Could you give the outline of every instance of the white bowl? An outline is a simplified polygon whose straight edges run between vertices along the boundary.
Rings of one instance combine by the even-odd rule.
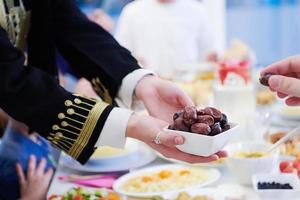
[[[253,186],[255,190],[259,194],[262,199],[267,200],[275,200],[273,199],[280,200],[299,200],[300,198],[300,186],[298,176],[295,174],[274,173],[273,173],[267,174],[259,174],[253,175],[252,180]],[[292,190],[282,189],[258,189],[258,187],[257,186],[259,182],[274,182],[272,181],[283,184],[288,183],[294,188]]]
[[[184,137],[185,139],[185,143],[181,145],[177,145],[176,148],[186,153],[187,153],[199,156],[204,156],[206,157],[212,155],[221,150],[222,150],[229,141],[237,131],[239,127],[235,124],[230,123],[231,128],[230,129],[219,134],[215,136],[210,136],[181,131],[165,129],[165,130],[170,132],[174,132]]]
[[[228,145],[225,149],[228,151],[228,158],[226,158],[226,164],[229,169],[233,175],[237,178],[240,183],[243,184],[250,185],[251,183],[252,175],[259,173],[269,173],[278,170],[278,150],[269,155],[263,157],[255,158],[241,158],[234,155],[238,152],[264,152],[271,144],[266,143],[248,142],[239,142]]]

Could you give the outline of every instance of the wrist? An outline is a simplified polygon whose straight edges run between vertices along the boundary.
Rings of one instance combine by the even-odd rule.
[[[144,95],[147,90],[145,89],[149,88],[149,86],[154,79],[155,81],[156,77],[151,74],[148,75],[144,76],[138,83],[135,89],[135,94],[138,100],[142,100]]]
[[[126,137],[129,137],[137,139],[137,128],[139,119],[138,115],[134,114],[132,114],[129,119],[126,130]]]

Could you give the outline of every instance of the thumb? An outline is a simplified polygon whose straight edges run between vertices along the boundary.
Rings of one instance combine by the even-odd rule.
[[[295,78],[283,76],[281,75],[274,75],[270,77],[269,82],[270,88],[278,92],[286,94],[290,96],[300,97],[300,80]]]
[[[177,145],[180,145],[184,143],[184,137],[178,134],[171,132],[166,131],[162,131],[158,133],[156,137],[158,137],[162,145],[168,146],[169,147],[173,147]]]

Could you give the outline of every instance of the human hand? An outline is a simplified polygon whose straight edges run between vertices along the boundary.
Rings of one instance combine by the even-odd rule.
[[[167,123],[149,116],[141,116],[133,114],[130,119],[127,127],[126,134],[128,136],[142,141],[166,157],[175,159],[190,163],[201,163],[215,161],[222,157],[226,157],[226,153],[222,151],[208,157],[202,157],[189,154],[183,152],[177,149],[175,145],[180,145],[184,143],[184,138],[177,134],[172,132],[164,131],[162,130],[169,124]],[[157,145],[154,141],[159,132],[159,139],[161,143]]]
[[[47,192],[53,173],[53,169],[49,169],[49,170],[45,172],[46,163],[46,159],[43,158],[38,165],[37,167],[36,164],[36,157],[32,155],[31,154],[28,164],[27,174],[26,179],[21,166],[19,163],[16,166],[16,168],[19,180],[21,195],[21,200],[30,200],[34,199],[37,200],[41,200],[46,199],[46,196]]]
[[[271,90],[277,92],[278,97],[282,98],[286,98],[286,104],[290,106],[296,106],[300,105],[300,55],[298,56],[294,56],[270,65],[261,71],[262,76],[267,73],[272,73],[277,74],[271,76],[268,82]]]
[[[180,110],[187,106],[192,106],[193,104],[192,100],[181,90],[174,84],[168,81],[159,78],[155,76],[146,76],[139,82],[136,88],[136,95],[138,99],[142,100],[147,110],[151,116],[158,118],[167,122],[171,124],[173,114],[179,110]]]

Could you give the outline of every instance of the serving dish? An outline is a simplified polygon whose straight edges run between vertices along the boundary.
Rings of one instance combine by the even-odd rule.
[[[143,169],[132,172],[121,177],[114,183],[113,188],[114,190],[123,195],[134,197],[139,197],[143,198],[164,195],[172,193],[178,193],[186,190],[193,189],[201,187],[206,186],[218,180],[221,175],[219,171],[215,169],[205,169],[185,166],[181,165],[173,164],[167,165],[162,165]]]

